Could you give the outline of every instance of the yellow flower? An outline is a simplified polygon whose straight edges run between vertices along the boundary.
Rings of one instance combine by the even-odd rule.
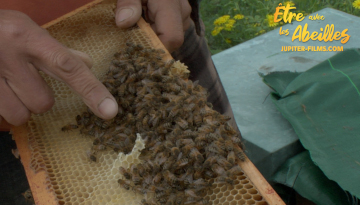
[[[225,41],[226,43],[230,44],[231,42],[232,41],[228,38],[226,38]]]
[[[218,18],[214,21],[214,25],[220,25],[226,23],[230,18],[230,16],[229,15],[226,15],[222,16]]]
[[[286,1],[285,3],[284,1],[284,6],[287,6],[287,4],[290,4],[290,6],[294,6],[296,4],[291,1]]]
[[[222,27],[217,27],[217,25],[211,33],[212,36],[215,36],[219,34],[224,28],[225,27],[220,26]]]
[[[231,31],[234,26],[234,23],[237,22],[233,19],[229,19],[225,25],[225,28],[224,29],[228,31]]]
[[[354,8],[359,9],[360,9],[360,0],[355,0],[357,1],[354,1],[352,5],[353,5]]]
[[[268,22],[269,27],[274,27],[278,25],[280,23],[274,22],[274,15],[268,14],[266,17],[266,18]]]
[[[240,14],[236,14],[234,17],[234,19],[239,20],[243,19],[244,17],[244,15]]]

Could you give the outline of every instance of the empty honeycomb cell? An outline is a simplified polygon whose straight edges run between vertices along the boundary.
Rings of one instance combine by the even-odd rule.
[[[219,201],[219,203],[223,204],[226,200],[226,198],[225,197],[221,197]]]
[[[265,201],[260,201],[262,202],[256,202],[256,205],[267,205],[269,204]]]
[[[220,198],[225,194],[221,192],[216,195],[217,198]]]
[[[214,194],[216,194],[220,192],[220,188],[218,188],[216,187],[213,191]]]
[[[252,198],[250,194],[244,194],[242,197],[247,200]]]
[[[115,191],[111,189],[110,189],[107,191],[108,195],[114,195],[115,193]]]
[[[243,180],[246,179],[246,176],[243,175],[238,177],[239,180]]]
[[[221,204],[223,205],[229,205],[229,203],[230,202],[226,201]]]
[[[225,192],[228,188],[228,186],[227,185],[223,185],[220,189],[221,192]]]
[[[87,197],[88,199],[90,195],[88,194],[90,193],[85,192],[83,192],[83,198],[87,199]]]
[[[65,201],[61,200],[58,201],[59,205],[65,205]]]
[[[247,201],[247,204],[255,204],[255,201],[251,199]]]
[[[249,184],[245,184],[244,187],[249,190],[250,189],[254,188],[253,187],[253,185]]]
[[[233,196],[234,195],[238,194],[238,191],[234,189],[230,192]]]
[[[236,205],[239,204],[235,201],[231,201],[229,205]]]
[[[210,200],[215,200],[216,199],[216,195],[212,195],[210,198]]]
[[[249,180],[243,179],[245,180],[241,180],[241,184],[248,184],[249,182]]]
[[[82,198],[83,196],[82,192],[76,192],[76,196],[79,198]]]
[[[256,189],[252,188],[253,189],[248,189],[248,193],[253,195],[258,194],[258,191]]]
[[[242,195],[247,193],[247,190],[245,189],[241,189],[243,188],[239,189],[239,193],[242,194]]]
[[[234,196],[230,196],[232,195],[228,196],[227,199],[226,197],[227,201],[231,201],[234,200]]]
[[[235,200],[237,200],[237,201],[242,199],[242,195],[240,194],[239,194],[235,196]]]
[[[55,190],[55,193],[59,195],[63,193],[62,192],[58,190]]]
[[[219,199],[215,199],[213,203],[214,204],[219,204]]]
[[[261,195],[257,194],[255,195],[253,195],[252,198],[257,201],[259,201],[263,200],[263,197]]]
[[[243,185],[239,184],[234,187],[238,190],[239,190],[243,188]]]
[[[242,205],[246,203],[246,200],[244,199],[242,199],[238,201],[238,204],[240,205],[241,204]]]

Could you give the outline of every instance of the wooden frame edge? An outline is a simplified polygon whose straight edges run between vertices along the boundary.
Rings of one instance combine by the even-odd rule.
[[[95,0],[91,2],[72,11],[64,15],[49,22],[41,26],[41,27],[46,29],[47,28],[55,24],[72,16],[84,10],[91,8],[91,7],[104,1],[105,0]]]
[[[12,127],[13,137],[16,142],[17,148],[19,152],[21,161],[25,170],[26,175],[31,189],[35,204],[40,205],[58,205],[57,200],[54,194],[49,191],[46,184],[47,180],[47,176],[45,171],[40,171],[36,173],[30,166],[31,156],[31,152],[28,139],[28,130],[26,125],[18,127]]]

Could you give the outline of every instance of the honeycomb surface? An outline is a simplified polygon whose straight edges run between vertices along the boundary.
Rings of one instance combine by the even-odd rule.
[[[126,190],[120,187],[117,181],[121,176],[119,170],[120,166],[128,168],[131,164],[141,162],[138,158],[140,152],[144,145],[139,136],[131,153],[127,155],[109,150],[98,153],[97,162],[92,162],[86,154],[93,141],[90,137],[80,135],[77,131],[62,132],[61,128],[66,124],[73,123],[75,116],[85,111],[86,107],[78,96],[72,93],[70,89],[63,83],[44,76],[48,83],[53,89],[56,100],[54,107],[49,112],[39,115],[33,115],[28,125],[30,131],[28,135],[32,153],[31,167],[36,171],[44,170],[48,173],[47,187],[56,197],[59,204],[99,204],[103,205],[120,204],[139,205],[146,196],[138,194],[131,190]],[[63,44],[74,49],[82,51],[90,55],[94,62],[92,71],[101,81],[108,68],[114,53],[125,45],[125,42],[133,42],[147,47],[151,46],[147,37],[140,29],[135,28],[124,31],[117,28],[115,24],[113,10],[116,5],[107,3],[97,5],[87,10],[81,12],[48,28],[49,33]],[[267,204],[250,181],[244,174],[240,174],[232,187],[226,184],[214,184],[212,190],[208,192],[206,198],[213,204]]]

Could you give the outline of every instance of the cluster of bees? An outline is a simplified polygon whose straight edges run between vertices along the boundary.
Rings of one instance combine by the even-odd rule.
[[[97,117],[89,110],[76,117],[77,125],[69,125],[63,128],[65,130],[80,127],[81,134],[93,136],[93,145],[87,156],[93,161],[97,161],[96,154],[100,151],[111,148],[116,152],[130,153],[133,147],[136,137],[136,133],[140,133],[146,144],[140,155],[141,163],[128,168],[120,167],[120,171],[124,178],[117,180],[123,188],[150,196],[141,202],[145,205],[158,204],[166,205],[197,204],[211,204],[204,199],[204,195],[214,182],[226,183],[233,186],[233,178],[242,171],[237,163],[246,159],[240,147],[240,136],[229,124],[230,117],[222,115],[211,109],[212,105],[207,101],[208,92],[196,82],[187,79],[188,74],[171,72],[174,60],[163,62],[162,56],[165,52],[160,49],[149,49],[127,42],[127,47],[114,55],[112,63],[103,83],[117,100],[119,107],[118,115],[112,120],[103,120]]]

